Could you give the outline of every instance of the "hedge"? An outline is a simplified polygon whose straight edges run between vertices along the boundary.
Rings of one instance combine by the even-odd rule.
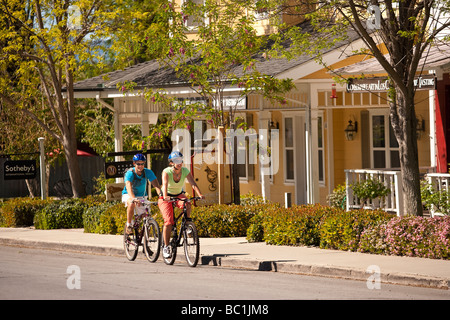
[[[347,212],[339,208],[319,205],[309,205],[295,206],[287,209],[275,203],[264,204],[262,200],[251,195],[244,200],[244,205],[215,205],[192,208],[192,217],[197,226],[200,237],[241,237],[246,236],[248,241],[264,241],[268,244],[277,245],[308,246],[379,254],[400,255],[444,259],[450,259],[450,217],[397,217],[380,210],[355,210]],[[83,199],[49,200],[18,198],[0,202],[0,227],[26,226],[34,224],[36,228],[46,229],[59,228],[84,228],[85,232],[109,234],[121,234],[126,221],[126,210],[121,202],[105,202],[104,197],[88,197]],[[157,206],[152,206],[152,211],[161,228],[164,222]]]
[[[332,249],[357,251],[359,244],[361,235],[366,229],[388,221],[394,216],[382,210],[353,210],[347,212],[343,210],[332,215],[327,216],[320,228],[320,247]]]
[[[81,199],[48,200],[47,199],[47,204],[40,209],[35,211],[33,222],[36,229],[48,229],[71,228],[84,228],[83,219],[84,212],[89,208],[104,202],[105,200],[103,196],[89,196]]]
[[[0,204],[0,227],[21,227],[32,226],[35,214],[51,202],[51,200],[42,200],[38,198],[13,198],[6,201],[2,201]]]

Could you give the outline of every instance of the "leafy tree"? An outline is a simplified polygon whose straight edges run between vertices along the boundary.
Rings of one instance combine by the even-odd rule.
[[[405,212],[414,215],[422,215],[422,208],[420,192],[417,140],[415,106],[414,96],[415,96],[414,80],[416,73],[421,71],[420,59],[427,56],[430,46],[438,44],[443,41],[449,41],[441,34],[450,27],[449,10],[449,0],[416,1],[418,0],[387,1],[379,0],[320,0],[316,1],[302,0],[295,1],[277,0],[259,0],[257,6],[272,13],[275,18],[280,13],[305,16],[313,27],[315,36],[309,31],[298,26],[283,29],[283,24],[279,24],[283,30],[283,39],[288,38],[293,43],[288,54],[307,53],[317,56],[317,60],[322,63],[321,59],[324,48],[329,48],[333,43],[345,39],[348,31],[356,32],[364,42],[365,47],[354,53],[371,55],[376,59],[388,75],[390,83],[389,98],[390,118],[395,135],[399,145],[403,195]]]
[[[0,61],[0,103],[19,112],[23,119],[32,120],[61,145],[67,164],[74,198],[85,195],[77,158],[76,121],[76,104],[74,96],[73,85],[78,79],[95,75],[103,71],[118,54],[122,58],[117,60],[119,64],[132,63],[135,59],[126,59],[137,55],[136,45],[139,35],[151,19],[153,12],[140,10],[144,8],[151,9],[151,1],[144,0],[138,1],[129,0],[118,2],[111,0],[29,0],[24,2],[16,0],[0,0],[0,42],[1,46]],[[119,41],[128,38],[128,45],[119,50]]]
[[[256,68],[257,59],[264,59],[262,52],[268,45],[266,37],[258,36],[255,29],[255,16],[248,11],[253,10],[252,3],[235,0],[207,0],[203,2],[186,1],[178,8],[170,1],[162,1],[159,27],[154,27],[148,35],[149,43],[148,47],[152,53],[158,56],[162,65],[175,71],[178,79],[184,82],[204,100],[200,103],[180,104],[178,110],[183,113],[175,116],[191,120],[201,114],[205,115],[215,126],[223,126],[227,128],[236,128],[236,110],[240,101],[250,94],[256,92],[262,94],[267,98],[284,102],[283,94],[293,87],[291,80],[279,80],[265,74]],[[167,97],[162,90],[149,90],[146,94],[146,98],[165,103],[172,109],[174,100]],[[233,187],[235,203],[239,203],[239,179],[236,166],[232,164]],[[231,87],[236,88],[235,101],[230,105],[226,90]],[[179,122],[174,120],[172,127],[176,127]]]

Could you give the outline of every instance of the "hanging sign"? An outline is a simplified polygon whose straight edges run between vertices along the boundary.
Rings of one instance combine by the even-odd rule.
[[[389,88],[389,81],[387,77],[381,77],[379,78],[355,79],[349,79],[347,83],[346,91],[350,93],[367,92],[386,92]],[[437,82],[434,75],[422,75],[414,79],[414,86],[416,90],[435,90]]]
[[[14,160],[4,161],[3,173],[4,171],[4,180],[9,180],[30,179],[34,179],[36,176],[36,171],[37,167],[36,164],[36,160],[20,160],[12,161]]]
[[[121,161],[117,162],[109,162],[105,163],[105,175],[106,179],[113,178],[123,178],[126,170],[133,167],[133,161]]]

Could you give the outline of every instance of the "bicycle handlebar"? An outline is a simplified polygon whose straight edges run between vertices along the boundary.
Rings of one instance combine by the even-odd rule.
[[[170,197],[170,200],[167,202],[173,202],[177,201],[190,202],[194,200],[194,201],[201,200],[203,199],[200,197],[184,198],[182,198]]]
[[[141,204],[149,206],[152,205],[157,205],[158,203],[158,202],[146,200],[147,199],[134,198],[133,201],[134,202],[136,201],[140,203]]]

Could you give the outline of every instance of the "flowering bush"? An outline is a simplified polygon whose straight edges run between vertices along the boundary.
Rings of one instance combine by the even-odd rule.
[[[421,257],[443,259],[450,259],[450,217],[437,217],[431,218],[406,216],[408,217],[396,217],[385,223],[369,228],[362,233],[358,251],[371,253]]]

